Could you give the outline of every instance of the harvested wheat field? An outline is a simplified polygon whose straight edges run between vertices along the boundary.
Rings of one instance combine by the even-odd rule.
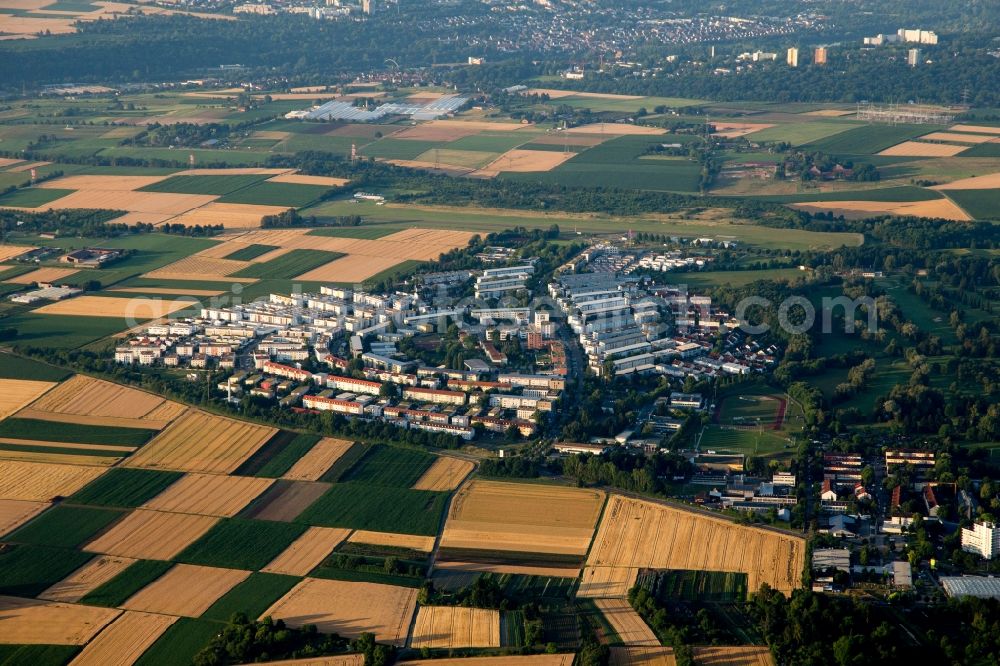
[[[848,219],[862,219],[879,215],[909,216],[967,221],[972,220],[971,216],[949,199],[939,199],[930,201],[910,202],[838,201],[804,203],[790,205],[794,208],[811,212],[833,212],[837,215],[843,215]]]
[[[596,598],[625,597],[630,589],[634,586],[638,575],[638,567],[598,566],[585,566],[577,594],[581,598]]]
[[[666,647],[611,647],[609,666],[676,666],[676,660],[672,648]]]
[[[387,546],[429,553],[433,550],[436,538],[432,536],[425,536],[357,530],[348,538],[348,542]]]
[[[7,379],[0,379],[0,420],[4,419],[39,397],[57,384],[51,382],[29,380]]]
[[[260,616],[284,620],[289,627],[297,628],[313,623],[321,633],[335,633],[353,639],[367,632],[374,633],[377,642],[401,646],[405,643],[416,604],[417,589],[370,583],[361,583],[305,578]]]
[[[516,656],[512,655],[493,657],[473,657],[399,661],[396,666],[572,666],[575,654],[540,654],[538,655]]]
[[[531,143],[536,144],[561,146],[567,144],[575,146],[596,146],[614,137],[607,135],[596,135],[574,134],[570,136],[558,131],[558,133],[545,134],[532,139]]]
[[[0,262],[17,257],[31,250],[36,249],[34,246],[4,245],[0,245]]]
[[[353,445],[352,441],[333,438],[323,438],[318,442],[284,474],[283,479],[301,481],[318,481],[342,455],[348,451]]]
[[[614,629],[623,644],[627,646],[660,647],[660,642],[654,633],[641,617],[625,599],[595,599],[594,603]]]
[[[77,19],[72,16],[61,18],[54,18],[34,17],[29,14],[20,16],[11,14],[0,14],[0,33],[3,39],[17,38],[22,39],[35,39],[39,33],[47,33],[52,35],[76,33],[75,23]]]
[[[348,179],[324,176],[316,176],[294,173],[288,173],[269,178],[267,182],[318,185],[332,187],[337,187],[342,186],[350,182]],[[263,134],[258,131],[258,135]]]
[[[74,192],[44,205],[38,208],[60,210],[73,208],[119,210],[130,212],[179,215],[193,209],[199,208],[215,200],[217,196],[211,195],[155,192],[99,190],[84,190]]]
[[[583,556],[587,552],[605,497],[602,491],[553,486],[473,480],[466,485],[453,500],[441,542],[442,548],[466,550],[501,551]]]
[[[296,481],[288,483],[277,484],[251,509],[249,517],[264,520],[284,522],[292,522],[308,507],[333,486],[329,483]]]
[[[801,114],[806,116],[829,117],[841,117],[856,114],[855,110],[825,109],[811,111]]]
[[[77,602],[90,592],[113,578],[137,561],[133,559],[114,556],[102,555],[93,559],[61,581],[53,585],[39,595],[39,599],[69,603]]]
[[[417,490],[440,491],[451,491],[458,487],[469,473],[474,469],[474,464],[468,461],[443,456],[438,458],[424,474],[414,484],[413,489]]]
[[[713,135],[725,138],[738,138],[755,132],[774,127],[774,124],[762,123],[748,123],[718,122],[712,121],[710,124],[714,126],[716,131]]]
[[[931,157],[950,157],[955,155],[968,149],[967,146],[944,144],[923,143],[916,141],[905,141],[882,151],[876,154],[886,156]]]
[[[104,425],[120,425],[158,429],[164,427],[186,409],[184,405],[163,398],[151,393],[83,375],[75,375],[44,396],[31,404],[23,417],[46,420],[47,415],[56,414],[115,419],[123,422],[108,422]]]
[[[962,190],[993,189],[1000,188],[1000,173],[994,173],[981,176],[977,176],[958,180],[952,182],[931,187],[930,189],[939,190]]]
[[[40,168],[49,165],[51,162],[43,161],[39,161],[37,162],[23,163],[8,169],[8,173],[20,173],[28,171],[35,168]]]
[[[6,280],[7,283],[28,285],[34,283],[47,283],[66,278],[78,272],[77,269],[53,268],[40,268],[28,273]]]
[[[576,152],[564,152],[545,150],[512,149],[501,155],[489,164],[474,172],[474,176],[493,177],[502,172],[545,172],[550,171],[576,156]]]
[[[24,160],[13,158],[0,158],[0,169],[2,169],[19,163]]]
[[[196,209],[190,210],[172,219],[171,223],[183,224],[187,226],[204,225],[216,225],[221,224],[227,229],[260,228],[261,220],[264,216],[276,215],[286,211],[290,207],[264,205],[225,203],[210,203]]]
[[[95,190],[107,192],[116,192],[133,191],[165,180],[169,176],[87,175],[71,175],[42,182],[37,187],[45,189],[60,189],[84,191],[89,190]]]
[[[694,647],[694,654],[695,662],[701,666],[774,666],[773,658],[768,647],[747,645],[730,647],[719,646],[703,647]]]
[[[0,644],[85,645],[104,627],[120,614],[121,610],[50,602],[0,595],[0,626],[4,627],[0,635]]]
[[[219,290],[212,290],[159,287],[135,287],[127,288],[123,287],[108,290],[108,291],[118,293],[130,293],[153,294],[171,295],[194,296],[200,296],[209,297],[221,295],[227,292]]]
[[[132,596],[122,605],[123,609],[192,617],[198,617],[221,597],[250,575],[248,571],[182,564],[176,564],[161,577]]]
[[[141,656],[177,619],[173,616],[132,611],[126,611],[87,645],[79,655],[69,663],[73,666],[106,666],[110,664],[123,665],[130,665],[136,662]]]
[[[88,483],[102,475],[107,470],[102,467],[18,461],[0,461],[0,499],[39,501],[50,501],[56,497],[65,497],[71,495]]]
[[[135,320],[156,319],[191,306],[198,302],[187,299],[177,299],[169,300],[145,298],[121,298],[84,295],[56,302],[37,308],[32,312],[39,314],[70,316],[88,316],[122,318],[130,318]]]
[[[0,499],[0,537],[16,529],[47,508],[49,503],[45,502],[5,499]]]
[[[233,517],[269,487],[273,483],[272,479],[201,474],[187,474],[145,504],[142,508],[179,513],[186,513],[220,517]]]
[[[33,462],[48,464],[59,464],[84,465],[102,467],[112,467],[120,461],[121,457],[97,454],[53,452],[44,448],[37,450],[12,450],[8,449],[0,450],[0,459],[11,461]],[[23,446],[66,448],[67,444],[29,440],[13,440],[5,437],[3,444],[15,444]]]
[[[350,529],[315,527],[310,527],[282,553],[260,571],[297,576],[305,576],[325,560],[340,543],[344,541],[350,533]]]
[[[666,133],[665,129],[644,126],[640,125],[617,123],[595,123],[569,128],[564,131],[571,134],[592,134],[618,136],[625,135],[661,135]]]
[[[500,647],[500,615],[498,610],[445,606],[424,606],[419,609],[409,646],[416,649],[487,648]]]
[[[243,282],[255,280],[228,278],[231,273],[237,272],[249,266],[251,262],[231,260],[194,255],[177,261],[154,271],[147,273],[143,276],[147,278],[178,279],[192,279],[191,275],[197,280],[226,280]]]
[[[935,132],[919,137],[923,140],[932,141],[940,141],[960,143],[973,144],[987,143],[995,141],[996,137],[986,135],[966,134],[951,132]]]
[[[990,134],[1000,135],[1000,126],[984,126],[978,125],[956,124],[949,128],[951,131]]]
[[[498,132],[515,131],[527,128],[534,128],[533,124],[525,124],[482,121],[447,120],[432,120],[394,134],[394,138],[431,141],[450,141],[483,132]]]
[[[144,510],[135,510],[108,530],[84,546],[82,550],[138,559],[169,560],[175,556],[210,530],[219,519],[212,517],[193,515],[166,513]]]
[[[770,530],[738,525],[722,518],[613,495],[606,508],[587,561],[588,566],[636,567],[731,572],[742,572],[748,574],[748,589],[754,593],[764,583],[786,594],[801,586],[805,547],[804,539]]]
[[[356,283],[361,282],[398,264],[403,260],[384,257],[380,258],[361,255],[349,255],[330,262],[308,272],[296,277],[297,280],[310,281]]]
[[[275,434],[276,429],[213,415],[192,409],[176,420],[128,461],[128,466],[221,474],[230,474],[250,457]]]

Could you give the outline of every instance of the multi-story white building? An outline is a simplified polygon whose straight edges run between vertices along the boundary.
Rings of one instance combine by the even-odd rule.
[[[976,522],[971,529],[963,527],[961,537],[961,546],[963,551],[976,554],[986,559],[992,559],[1000,554],[1000,527],[992,523]]]

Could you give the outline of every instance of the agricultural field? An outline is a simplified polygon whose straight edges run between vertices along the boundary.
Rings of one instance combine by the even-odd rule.
[[[220,598],[199,617],[228,623],[234,613],[242,612],[251,617],[256,617],[289,591],[298,583],[299,579],[295,577],[265,573],[253,573]]]
[[[0,596],[0,616],[4,616],[4,642],[16,644],[42,644],[83,645],[87,643],[122,612],[118,610],[11,597]]]
[[[602,598],[622,597],[634,583],[640,568],[675,569],[746,573],[748,590],[756,591],[764,582],[787,595],[800,586],[806,547],[802,539],[773,530],[742,526],[712,515],[612,495],[589,554],[579,596]]]
[[[336,633],[353,639],[365,632],[373,633],[378,642],[400,646],[405,643],[416,605],[417,590],[373,583],[361,583],[306,578],[261,615],[283,620],[289,627],[300,627],[306,624],[314,624],[321,633]]]
[[[441,491],[454,491],[474,469],[474,465],[468,461],[442,456],[437,459],[420,477],[412,487],[416,490]]]
[[[596,599],[594,603],[611,626],[623,645],[627,646],[656,647],[660,646],[660,642],[656,635],[625,599]]]
[[[266,566],[260,569],[265,572],[291,575],[296,576],[305,576],[322,563],[330,553],[348,537],[350,530],[334,528],[311,527],[307,530],[286,549]]]
[[[362,459],[351,468],[341,481],[393,487],[406,488],[413,487],[426,471],[430,469],[437,459],[432,455],[419,450],[398,448],[381,445],[370,448]]]
[[[89,554],[65,549],[40,546],[19,545],[5,548],[0,553],[0,595],[10,595],[29,597],[38,595],[85,565],[92,558]]]
[[[0,537],[19,527],[50,506],[47,502],[27,501],[6,499],[0,499]]]
[[[703,571],[655,570],[644,570],[639,573],[637,584],[663,600],[679,600],[687,602],[711,602],[728,603],[745,601],[747,596],[747,575],[742,573]]]
[[[293,522],[310,506],[326,493],[333,485],[329,483],[317,482],[303,482],[279,480],[272,485],[268,491],[263,494],[243,513],[242,517],[255,519],[288,522]]]
[[[480,570],[516,573],[531,573],[530,567],[540,567],[536,573],[550,574],[552,569],[563,567],[568,570],[577,568],[586,554],[605,499],[602,491],[540,485],[473,480],[462,488],[453,501],[441,540],[440,560],[448,562],[445,568],[452,568],[451,562],[468,562],[485,564]],[[505,569],[506,565],[521,566],[518,570]]]
[[[240,569],[257,570],[264,568],[305,532],[307,528],[303,525],[281,522],[241,519],[225,519],[213,526],[208,532],[177,555],[176,560],[192,564]]]
[[[350,543],[373,545],[429,553],[433,550],[436,538],[429,536],[375,532],[364,530],[354,530],[346,541]]]
[[[69,496],[107,471],[104,467],[83,466],[60,464],[0,460],[0,499],[39,501],[50,501],[54,498]]]
[[[143,508],[162,511],[224,517],[233,517],[268,488],[273,480],[248,477],[224,476],[201,474],[187,474],[161,493],[144,504]]]
[[[136,561],[129,558],[102,555],[92,559],[79,569],[38,595],[40,599],[70,603],[76,603],[129,568]]]
[[[106,474],[71,496],[70,500],[75,504],[128,508],[135,508],[156,496],[182,477],[182,473],[177,472],[123,468],[113,468]]]
[[[77,666],[104,666],[110,663],[133,663],[178,619],[173,616],[133,611],[126,611],[86,646],[73,662]]]
[[[296,462],[280,474],[281,478],[288,480],[301,481],[317,481],[322,478],[333,465],[354,446],[353,442],[331,438],[323,438],[302,455],[297,456]]]
[[[6,379],[0,379],[0,419],[4,419],[31,402],[53,387],[55,383],[30,380]]]
[[[188,410],[128,461],[128,466],[150,469],[171,469],[181,471],[230,474],[276,433],[275,429],[217,416],[195,410]],[[209,432],[212,437],[204,437]]]
[[[385,532],[396,532],[429,536],[437,534],[447,499],[447,494],[387,486],[378,486],[361,483],[339,483],[334,485],[300,515],[297,520],[310,525],[351,528]]]
[[[220,598],[249,576],[251,572],[183,564],[176,564],[161,577],[132,596],[122,604],[122,608],[129,610],[189,617],[198,617],[212,606]]]
[[[131,560],[132,564],[107,581],[89,591],[80,599],[81,603],[107,607],[118,607],[133,595],[165,574],[173,565],[168,562],[149,560]],[[129,558],[117,558],[125,560]]]
[[[84,507],[77,507],[60,505],[48,510],[19,529],[5,537],[5,541],[16,543],[69,548],[75,548],[87,541],[123,515],[118,510]]]
[[[219,519],[205,516],[165,513],[137,509],[117,523],[109,530],[83,546],[85,551],[141,559],[170,560],[211,530]]]
[[[410,640],[410,646],[417,649],[496,648],[500,647],[500,611],[486,609],[446,606],[422,606],[418,612]]]

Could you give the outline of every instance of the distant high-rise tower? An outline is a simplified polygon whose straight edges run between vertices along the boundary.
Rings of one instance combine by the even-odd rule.
[[[710,59],[714,59],[716,56],[716,48],[714,45],[710,47]]]
[[[356,144],[352,142],[351,151],[351,161],[353,162],[357,160],[357,153]]]
[[[911,67],[916,67],[920,64],[921,54],[921,50],[917,48],[912,48],[914,49],[909,49],[907,56],[907,64]]]
[[[799,61],[799,49],[794,47],[787,50],[787,64],[791,67],[798,67]]]
[[[371,0],[362,0],[362,10],[365,15],[370,15],[372,11]]]
[[[814,50],[814,64],[819,65],[823,65],[827,64],[828,60],[828,51],[826,47],[819,47]]]

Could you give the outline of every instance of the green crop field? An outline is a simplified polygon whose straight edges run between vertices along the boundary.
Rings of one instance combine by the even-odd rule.
[[[746,573],[681,570],[665,570],[641,575],[637,583],[664,601],[705,602],[728,603],[745,601],[748,590],[747,577]]]
[[[113,458],[118,458],[123,456],[126,452],[103,450],[90,450],[66,447],[52,446],[44,442],[39,442],[36,444],[24,444],[8,442],[2,442],[0,445],[0,450],[12,452],[39,453],[44,453],[69,456],[91,456]]]
[[[309,507],[298,517],[299,521],[312,525],[350,528],[431,536],[437,534],[449,494],[356,483],[342,483],[334,486]]]
[[[300,579],[293,576],[257,572],[253,574],[232,589],[213,604],[201,617],[207,619],[228,622],[235,613],[241,612],[252,618],[257,618],[275,602],[282,597],[296,585]]]
[[[265,179],[266,175],[247,175],[182,175],[174,176],[142,188],[138,191],[193,194],[225,195],[251,186]]]
[[[234,473],[243,476],[255,476],[267,478],[278,478],[284,474],[319,441],[320,437],[316,435],[294,433],[289,431],[279,431],[262,447]]]
[[[150,160],[164,166],[168,165],[187,166],[189,155],[194,154],[196,167],[203,168],[217,165],[227,167],[263,166],[269,156],[268,152],[258,152],[231,150],[195,149],[187,148],[177,149],[116,146],[102,149],[99,153],[100,157],[112,159],[117,158],[130,158],[140,160]]]
[[[804,148],[834,155],[872,155],[905,141],[927,134],[931,130],[925,125],[896,125],[870,124],[861,126],[823,138],[809,142]]]
[[[549,599],[569,599],[576,585],[576,579],[570,578],[535,575],[484,573],[479,576],[487,580],[494,580],[503,590],[505,596],[526,601],[544,598]]]
[[[401,225],[395,228],[388,226],[371,226],[365,225],[354,227],[324,227],[310,230],[306,235],[313,235],[327,237],[351,238],[372,240],[384,237],[405,229],[405,226]]]
[[[160,493],[184,475],[180,472],[125,468],[113,468],[69,498],[73,504],[129,508],[140,506]]]
[[[42,207],[73,192],[73,190],[38,188],[22,188],[1,196],[0,197],[0,206],[32,208]]]
[[[8,418],[0,423],[0,437],[6,437],[33,440],[74,443],[103,444],[126,446],[140,446],[149,440],[157,431],[134,428],[88,425],[18,418]],[[121,455],[120,451],[115,455]]]
[[[693,238],[706,237],[735,239],[743,243],[765,247],[796,249],[825,249],[861,245],[861,234],[782,229],[746,224],[732,225],[681,219],[651,219],[642,217],[614,218],[599,215],[583,217],[560,216],[556,214],[508,209],[500,210],[471,207],[452,207],[391,204],[383,207],[334,201],[309,209],[308,213],[328,217],[363,214],[370,229],[388,225],[394,233],[402,228],[417,226],[429,228],[465,230],[483,234],[501,231],[519,226],[529,229],[546,229],[555,223],[566,233],[621,235],[623,229]],[[539,174],[521,174],[533,177]]]
[[[268,261],[253,264],[233,274],[233,277],[252,278],[257,278],[265,280],[282,279],[292,279],[309,271],[346,255],[341,253],[318,250],[296,249]]]
[[[210,644],[213,638],[221,632],[225,625],[211,620],[202,620],[182,617],[169,627],[151,647],[135,662],[135,666],[173,666],[193,663],[195,655]]]
[[[6,353],[0,353],[0,378],[21,379],[55,382],[61,381],[69,376],[71,372],[44,363]]]
[[[5,541],[44,546],[75,548],[83,544],[124,514],[120,511],[111,509],[63,506],[56,506],[5,537]]]
[[[186,563],[229,568],[257,570],[267,565],[307,529],[303,525],[243,519],[226,519],[215,525],[211,530],[181,553],[176,559]]]
[[[508,133],[485,133],[463,137],[447,144],[448,150],[457,150],[501,153],[519,146],[529,141],[537,135],[534,134],[515,132]]]
[[[324,482],[335,483],[340,481],[367,453],[373,445],[365,442],[357,442],[335,461],[333,465],[324,473],[320,480]]]
[[[1000,157],[1000,143],[981,143],[973,146],[959,154],[959,157],[969,157],[996,158]]]
[[[421,476],[436,461],[437,457],[419,450],[398,448],[380,445],[371,448],[361,461],[350,469],[348,474],[342,478],[344,482],[365,483],[365,484],[406,488],[412,487]]]
[[[0,645],[0,666],[62,666],[67,663],[82,649],[78,646],[70,645],[44,645],[40,644],[22,645],[6,645]]]
[[[856,122],[823,120],[824,121],[811,121],[796,123],[784,123],[778,124],[773,127],[754,132],[746,136],[749,141],[756,142],[787,142],[795,146],[814,143],[850,130],[858,126]]]
[[[383,138],[358,150],[363,156],[388,159],[414,160],[421,154],[429,150],[443,146],[443,142],[413,140],[390,138]]]
[[[81,599],[81,603],[98,606],[109,607],[115,607],[119,606],[136,593],[165,574],[173,565],[167,562],[148,560],[138,560],[110,580],[92,590]]]
[[[34,597],[86,564],[94,556],[88,553],[44,546],[20,545],[6,548],[0,552],[0,594],[27,597]]]
[[[278,246],[267,245],[263,244],[251,244],[232,253],[224,257],[226,260],[249,261],[278,248]]]
[[[635,190],[663,191],[687,193],[696,192],[699,184],[700,168],[697,162],[685,161],[680,162],[644,160],[636,159],[634,164],[624,164],[608,165],[592,163],[575,163],[573,158],[552,171],[522,173],[502,172],[501,177],[519,182],[561,185],[568,187],[612,187]]]
[[[377,571],[357,570],[351,570],[321,565],[310,573],[310,577],[351,582],[364,582],[415,588],[420,587],[424,582],[422,578],[386,573]]]
[[[327,186],[295,183],[283,183],[262,182],[233,192],[218,199],[218,203],[230,203],[277,206],[301,208],[316,201],[331,189]]]
[[[986,189],[984,190],[949,190],[946,195],[977,220],[1000,220],[1000,189]]]

